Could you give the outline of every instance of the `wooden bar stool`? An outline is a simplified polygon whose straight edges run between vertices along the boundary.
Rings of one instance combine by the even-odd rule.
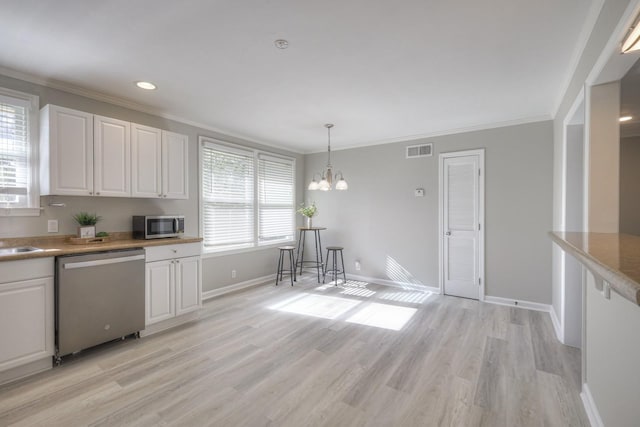
[[[278,285],[279,281],[283,280],[283,273],[289,273],[291,281],[291,286],[293,286],[293,282],[296,281],[296,264],[294,260],[294,254],[295,246],[284,246],[282,247],[278,247],[279,251],[279,256],[278,267],[276,277],[276,286]],[[285,252],[289,259],[289,269],[284,269],[284,264]]]
[[[325,249],[327,249],[326,261],[324,275],[323,279],[323,283],[325,283],[325,279],[327,272],[331,273],[332,281],[336,281],[335,285],[337,286],[337,278],[340,272],[343,276],[344,283],[346,283],[346,277],[344,269],[343,247],[333,246],[329,246]],[[341,265],[339,269],[338,260],[337,255],[339,251],[340,255],[340,263]],[[332,263],[331,269],[329,269],[329,259]]]

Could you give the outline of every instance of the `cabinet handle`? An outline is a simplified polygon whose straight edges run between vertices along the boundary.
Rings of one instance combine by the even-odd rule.
[[[173,253],[177,253],[177,249],[172,249]]]
[[[158,197],[161,198],[162,196],[162,194],[158,194]]]
[[[93,195],[93,192],[89,192],[89,195]]]
[[[96,192],[96,195],[100,195],[100,192]]]
[[[179,264],[181,262],[179,260],[175,260],[177,261],[175,262]]]
[[[163,194],[163,198],[166,198],[167,197],[166,193],[164,196]]]

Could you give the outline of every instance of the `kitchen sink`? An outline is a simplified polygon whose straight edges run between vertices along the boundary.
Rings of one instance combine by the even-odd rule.
[[[0,248],[0,256],[4,256],[13,255],[24,253],[39,252],[44,250],[42,249],[30,246],[22,246],[20,247],[19,247]]]

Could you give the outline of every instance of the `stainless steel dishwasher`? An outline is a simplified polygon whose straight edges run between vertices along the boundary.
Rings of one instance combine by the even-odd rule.
[[[141,248],[62,256],[56,258],[56,362],[61,363],[61,357],[105,342],[137,333],[145,328],[145,251]]]

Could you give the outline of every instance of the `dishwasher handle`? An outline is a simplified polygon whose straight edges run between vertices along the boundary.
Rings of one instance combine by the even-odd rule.
[[[90,267],[128,262],[132,261],[141,260],[145,260],[145,255],[133,255],[135,256],[130,256],[114,258],[86,261],[77,262],[69,263],[64,264],[64,269],[74,269]]]

